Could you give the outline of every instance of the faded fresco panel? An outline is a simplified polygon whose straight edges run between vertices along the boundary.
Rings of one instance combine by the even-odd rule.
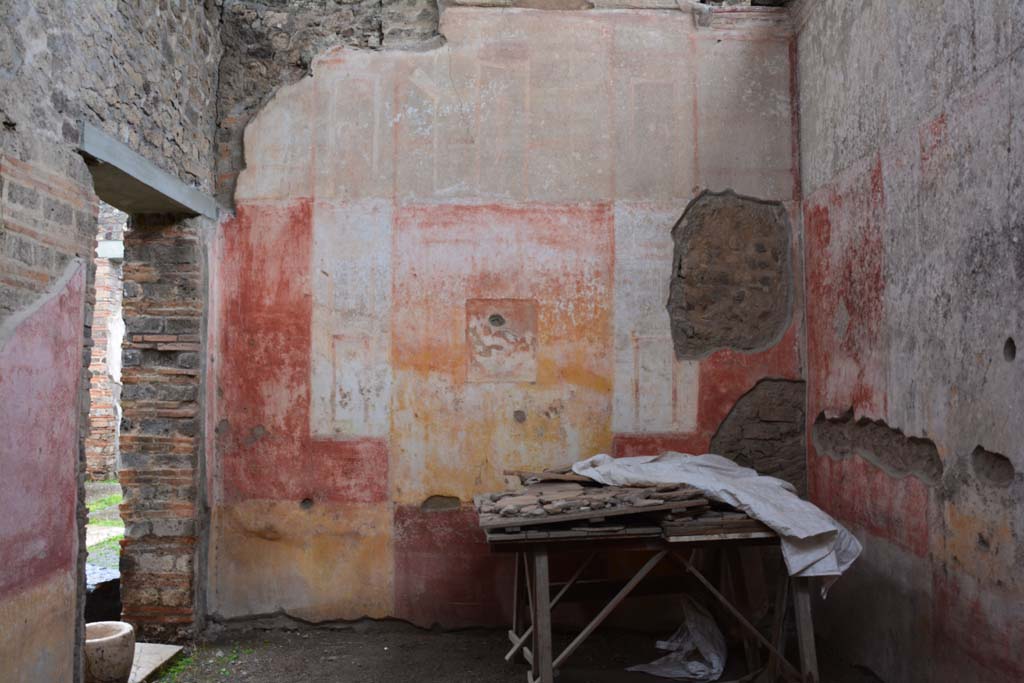
[[[385,53],[370,53],[358,51],[329,52],[316,62],[313,99],[315,106],[312,140],[313,170],[316,199],[355,200],[370,197],[387,197],[391,195],[394,164],[394,144],[392,136],[393,102],[392,98],[394,57]]]
[[[611,67],[615,124],[615,197],[651,201],[678,200],[684,203],[695,191],[696,133],[694,107],[697,95],[695,85],[695,54],[686,38],[693,20],[683,13],[665,14],[636,14],[628,22],[619,21],[614,24]]]
[[[466,302],[467,329],[466,333],[468,372],[468,381],[483,382],[535,382],[537,374],[537,306],[535,301],[508,299],[471,299]]]
[[[613,427],[616,432],[633,433],[676,433],[693,431],[696,427],[699,389],[699,363],[695,361],[679,361],[675,357],[666,308],[674,249],[670,231],[685,207],[674,204],[641,204],[618,202],[615,207],[615,381]]]
[[[389,427],[390,373],[391,213],[390,203],[381,200],[341,203],[318,201],[314,204],[312,265],[313,301],[311,388],[312,396],[310,433],[315,436],[338,438],[387,435]]]
[[[475,493],[503,485],[502,470],[507,467],[541,467],[573,461],[610,447],[611,356],[612,218],[610,206],[576,207],[417,206],[399,209],[395,215],[393,315],[395,380],[392,401],[392,492],[399,503],[418,503],[430,495],[452,495],[467,500]],[[514,300],[522,303],[497,311],[511,323],[528,330],[533,305],[536,317],[536,381],[471,382],[467,330],[467,299]],[[494,315],[496,310],[471,302],[469,311],[473,317]]]
[[[291,501],[254,500],[216,508],[212,516],[210,565],[216,570],[216,580],[210,583],[210,604],[212,613],[219,618],[227,619],[249,615],[282,613],[310,622],[342,619],[379,618],[392,614],[392,515],[389,505],[315,502],[306,509]]]
[[[695,114],[698,118],[698,181],[702,187],[715,191],[732,189],[738,193],[767,200],[791,200],[796,190],[792,121],[792,100],[790,87],[791,55],[788,42],[781,40],[753,40],[724,38],[704,33],[698,44],[699,59],[696,67],[698,96]]]

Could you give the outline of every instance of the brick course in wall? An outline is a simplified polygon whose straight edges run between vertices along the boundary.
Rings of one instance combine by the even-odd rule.
[[[115,475],[117,466],[120,387],[119,359],[112,359],[111,354],[120,354],[119,332],[121,312],[122,284],[122,260],[96,257],[95,302],[93,319],[89,393],[89,431],[85,441],[87,478],[94,480],[105,480]],[[100,203],[97,238],[101,241],[121,241],[127,215],[108,205]]]
[[[163,640],[184,640],[193,634],[197,623],[195,559],[199,540],[198,498],[201,444],[201,334],[205,292],[202,269],[201,219],[178,221],[172,217],[148,216],[136,218],[125,240],[123,313],[126,326],[122,369],[121,482],[126,495],[120,509],[127,525],[121,560],[123,618],[135,625],[141,637]]]

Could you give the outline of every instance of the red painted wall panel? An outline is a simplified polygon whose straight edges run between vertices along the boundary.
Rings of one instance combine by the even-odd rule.
[[[0,599],[41,582],[60,571],[74,572],[77,531],[75,508],[77,493],[79,380],[81,375],[81,346],[85,276],[85,266],[75,262],[71,276],[56,293],[21,320],[9,319],[2,330],[9,333],[0,349],[0,462],[3,466],[0,495]]]
[[[513,555],[491,553],[478,526],[476,512],[468,507],[441,511],[423,511],[417,506],[398,506],[395,511],[394,543],[395,563],[395,615],[423,627],[438,624],[447,628],[471,625],[507,625],[510,620]]]
[[[310,436],[310,351],[312,308],[310,254],[312,247],[311,202],[299,200],[283,205],[243,205],[238,208],[237,217],[225,225],[221,271],[222,295],[217,358],[218,402],[216,437],[219,458],[221,502],[230,503],[252,499],[295,500],[309,499],[337,502],[377,502],[387,498],[388,457],[386,439],[364,438],[341,441],[315,440]]]

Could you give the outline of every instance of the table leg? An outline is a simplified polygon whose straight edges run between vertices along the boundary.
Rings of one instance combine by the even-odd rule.
[[[561,599],[572,587],[592,561],[596,557],[596,553],[591,553],[587,558],[577,569],[567,582],[563,585],[561,589],[551,600],[549,606],[549,610],[553,611]],[[532,635],[533,627],[532,623],[521,635],[510,636],[512,647],[505,655],[505,660],[510,661],[523,646]]]
[[[521,610],[522,598],[521,567],[520,553],[514,553],[514,561],[515,567],[514,574],[513,591],[512,634],[518,636],[520,631],[521,619],[522,614]]]
[[[533,605],[533,626],[532,679],[535,683],[554,683],[552,660],[551,617],[550,606],[550,581],[547,548],[541,547],[533,551],[532,573]]]
[[[819,679],[813,623],[811,609],[811,578],[793,578],[793,596],[802,674],[804,683],[818,683]]]
[[[751,583],[750,576],[752,569],[745,566],[741,561],[739,553],[735,547],[726,547],[724,554],[723,588],[728,588],[723,593],[730,601],[743,607],[751,614],[755,613],[754,604],[755,600],[750,587]],[[759,648],[759,643],[744,630],[742,636],[748,673],[753,672],[761,669]]]
[[[527,619],[531,618],[531,600],[528,589],[529,571],[526,552],[515,552],[514,557],[514,570],[512,620],[511,628],[508,633],[509,641],[514,644],[526,642],[527,634],[522,633],[524,629],[529,628],[532,632],[532,626],[526,627]],[[507,655],[506,660],[511,658]]]
[[[781,563],[777,581],[776,594],[774,605],[774,615],[772,631],[772,642],[779,651],[785,651],[785,621],[789,598],[789,585],[790,581],[785,563]],[[756,683],[774,683],[778,680],[779,668],[779,660],[775,654],[770,654],[768,664],[763,673],[758,678]]]
[[[726,599],[718,589],[686,558],[674,552],[671,557],[689,571],[707,590],[713,597],[735,617],[739,624],[747,630],[759,643],[767,648],[769,652],[777,657],[782,665],[786,675],[800,681],[800,672],[786,660],[778,648],[763,636],[754,625],[750,623],[739,610]]]

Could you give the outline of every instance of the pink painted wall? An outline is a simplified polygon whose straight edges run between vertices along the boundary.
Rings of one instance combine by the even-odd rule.
[[[764,9],[723,12],[712,28],[697,30],[689,14],[675,11],[571,12],[453,8],[444,13],[445,47],[422,53],[333,49],[316,59],[312,77],[282,90],[246,129],[246,169],[239,178],[236,216],[222,225],[216,256],[213,353],[214,435],[209,469],[212,510],[209,605],[215,619],[282,612],[311,620],[396,616],[427,626],[501,623],[510,567],[487,552],[468,506],[475,493],[503,487],[505,468],[542,468],[605,452],[656,452],[668,447],[702,452],[735,401],[764,377],[801,378],[801,316],[772,347],[751,355],[721,350],[700,361],[675,360],[665,305],[672,265],[671,229],[690,200],[706,188],[783,201],[795,219],[791,33],[785,11]],[[793,234],[795,307],[802,306],[799,239]],[[456,497],[463,507],[436,511],[420,506],[431,496]]]
[[[0,457],[4,472],[0,482],[0,605],[0,679],[6,682],[71,681],[76,619],[76,568],[78,532],[76,523],[79,393],[85,276],[85,265],[73,259],[64,274],[36,304],[6,320],[0,328]]]

